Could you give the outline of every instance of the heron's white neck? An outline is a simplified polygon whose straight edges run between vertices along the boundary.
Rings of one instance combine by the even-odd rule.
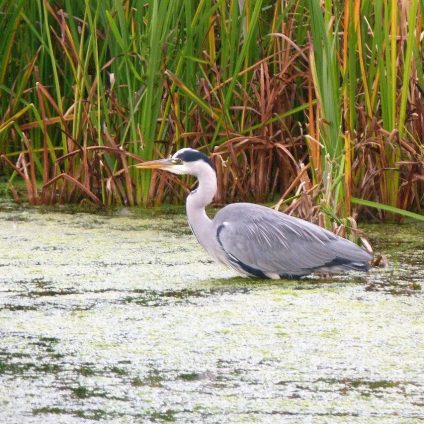
[[[210,238],[210,229],[212,225],[212,222],[205,212],[205,207],[212,202],[214,196],[217,190],[217,181],[215,172],[207,163],[200,163],[196,170],[196,176],[198,180],[198,187],[188,195],[186,202],[186,208],[188,221],[195,235],[200,243],[205,247],[205,242],[208,237]]]

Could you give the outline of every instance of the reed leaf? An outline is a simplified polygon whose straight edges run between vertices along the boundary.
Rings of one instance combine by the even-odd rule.
[[[377,202],[357,198],[352,196],[351,200],[353,204],[369,207],[389,212],[392,214],[398,215],[420,221],[424,222],[424,215],[419,214],[395,207]]]

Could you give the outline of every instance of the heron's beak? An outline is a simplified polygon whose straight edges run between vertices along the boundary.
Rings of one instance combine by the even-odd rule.
[[[157,169],[168,170],[173,167],[174,164],[172,163],[171,159],[159,159],[161,160],[156,160],[139,163],[135,165],[136,168],[143,169]]]

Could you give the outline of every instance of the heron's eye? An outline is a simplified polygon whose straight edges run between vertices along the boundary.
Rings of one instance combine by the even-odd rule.
[[[180,159],[178,158],[174,158],[172,159],[171,160],[172,164],[174,164],[179,165],[183,163],[184,162]]]

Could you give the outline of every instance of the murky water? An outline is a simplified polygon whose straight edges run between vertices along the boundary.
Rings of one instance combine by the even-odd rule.
[[[243,279],[210,261],[187,229],[184,215],[156,215],[133,212],[110,215],[71,214],[11,208],[4,204],[0,208],[0,423],[174,422],[183,423],[413,423],[424,422],[424,225],[367,226],[367,230],[376,248],[385,252],[389,261],[389,267],[374,269],[366,276],[352,274],[327,280],[265,281]]]

